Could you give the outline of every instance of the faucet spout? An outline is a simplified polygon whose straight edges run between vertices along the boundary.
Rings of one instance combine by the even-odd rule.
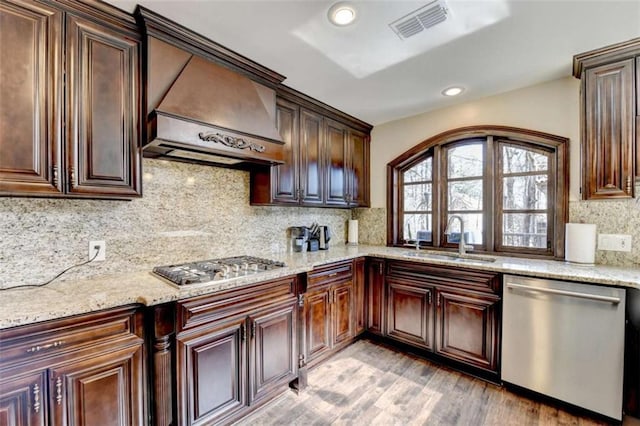
[[[473,245],[467,245],[465,241],[464,222],[463,218],[459,215],[452,215],[449,219],[445,231],[445,235],[450,235],[450,228],[454,220],[458,220],[460,223],[460,233],[459,248],[459,252],[460,256],[464,256],[466,254],[466,250],[473,250]]]

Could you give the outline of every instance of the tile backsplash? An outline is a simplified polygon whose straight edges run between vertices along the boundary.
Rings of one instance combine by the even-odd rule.
[[[152,270],[152,266],[209,258],[247,254],[266,256],[290,250],[287,228],[296,225],[309,225],[314,221],[331,227],[333,235],[330,245],[344,244],[346,240],[346,225],[352,214],[349,210],[288,207],[254,207],[249,205],[249,172],[144,158],[143,167],[144,198],[127,201],[12,198],[0,198],[0,288],[45,282],[68,266],[87,260],[89,240],[105,240],[107,259],[103,262],[90,264],[70,271],[61,278],[66,280],[112,273]]]

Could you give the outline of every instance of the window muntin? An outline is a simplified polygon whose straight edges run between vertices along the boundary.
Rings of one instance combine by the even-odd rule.
[[[454,248],[460,239],[459,221],[453,221],[450,236],[446,238],[444,231],[448,220],[453,213],[463,216],[465,223],[465,239],[479,251],[562,257],[564,253],[564,236],[562,230],[567,219],[568,205],[568,139],[530,130],[496,126],[479,126],[452,130],[435,136],[412,148],[389,163],[391,183],[389,195],[389,245],[415,245],[415,239],[428,235],[431,241],[423,245]],[[430,203],[403,204],[406,183],[430,183]],[[405,172],[418,165],[426,170],[427,165],[421,163],[429,158],[430,177],[415,171],[404,176]],[[423,194],[429,190],[416,188],[414,194]],[[420,211],[410,210],[421,204],[425,207]],[[454,164],[449,166],[449,153]],[[460,188],[464,188],[465,194],[461,197]],[[509,196],[503,196],[506,188]]]
[[[432,232],[433,218],[433,160],[431,156],[412,165],[402,172],[402,185],[403,189],[402,198],[402,202],[403,206],[401,214],[403,226],[402,238],[405,242],[414,244],[418,240],[425,243],[431,243],[433,236]]]

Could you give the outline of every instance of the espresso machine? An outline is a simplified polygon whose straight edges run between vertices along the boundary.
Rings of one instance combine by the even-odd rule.
[[[292,251],[299,252],[323,250],[327,250],[329,247],[329,243],[331,236],[329,226],[320,226],[315,223],[311,227],[299,226],[290,227]]]

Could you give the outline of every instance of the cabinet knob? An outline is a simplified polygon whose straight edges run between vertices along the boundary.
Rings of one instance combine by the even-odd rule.
[[[58,185],[59,176],[58,173],[58,166],[56,165],[52,167],[52,173],[53,177],[52,182],[54,187],[57,187]]]
[[[76,186],[75,179],[75,171],[73,167],[70,167],[69,170],[69,184],[72,189]]]
[[[432,296],[431,291],[428,291],[427,296],[428,294],[428,304],[431,305],[432,303]]]
[[[633,180],[632,176],[627,176],[626,181],[626,193],[630,195],[631,193],[632,195],[633,185]]]
[[[441,296],[441,294],[438,294],[437,297],[437,306],[440,306]]]

